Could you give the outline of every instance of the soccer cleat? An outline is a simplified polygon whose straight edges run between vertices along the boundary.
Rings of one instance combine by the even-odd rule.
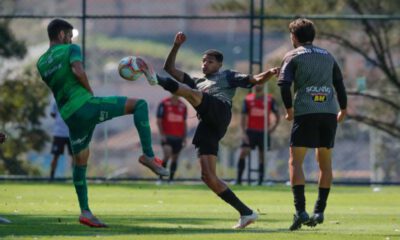
[[[324,220],[324,214],[322,213],[314,213],[310,218],[310,219],[306,225],[310,227],[314,227],[318,224],[322,224]]]
[[[151,65],[147,63],[146,62],[144,59],[137,57],[136,59],[136,63],[139,70],[143,72],[146,78],[150,85],[154,85],[158,84],[157,76],[153,69]]]
[[[0,224],[7,224],[11,223],[11,221],[5,218],[1,217],[0,218]]]
[[[250,215],[241,216],[238,221],[238,222],[234,227],[233,225],[233,229],[242,229],[249,225],[253,223],[258,219],[258,215],[257,213],[253,211],[254,212]]]
[[[307,224],[309,220],[310,219],[308,214],[306,213],[308,212],[302,212],[299,214],[295,214],[293,220],[293,222],[289,229],[290,231],[294,231],[300,229],[302,224]]]
[[[162,160],[156,157],[152,158],[149,158],[143,155],[139,158],[139,162],[150,169],[151,170],[158,175],[163,176],[169,176],[170,174],[168,170],[162,166]]]
[[[89,211],[83,211],[79,218],[79,221],[81,224],[89,226],[89,227],[102,228],[108,227],[107,225],[103,223],[97,218]]]

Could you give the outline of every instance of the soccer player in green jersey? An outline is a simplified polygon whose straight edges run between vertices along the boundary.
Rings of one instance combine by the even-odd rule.
[[[86,178],[86,172],[89,155],[89,144],[96,125],[97,124],[116,117],[129,114],[133,114],[133,118],[134,124],[138,131],[140,139],[142,145],[143,155],[139,158],[139,162],[151,169],[155,173],[162,176],[168,176],[169,172],[161,164],[161,160],[155,157],[153,151],[151,144],[151,132],[149,124],[147,101],[141,99],[137,99],[117,96],[107,97],[95,97],[89,84],[87,76],[83,67],[80,46],[71,43],[73,26],[66,21],[59,19],[54,19],[49,24],[47,30],[50,42],[50,47],[39,59],[37,63],[37,67],[43,80],[53,92],[55,98],[61,115],[69,129],[71,146],[74,160],[73,181],[78,198],[81,211],[79,219],[80,223],[93,227],[108,227],[92,214],[88,202],[88,198]]]

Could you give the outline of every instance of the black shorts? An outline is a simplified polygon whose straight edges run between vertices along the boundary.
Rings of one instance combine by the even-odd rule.
[[[166,139],[166,141],[162,141],[161,144],[162,146],[166,145],[171,146],[173,155],[174,154],[178,154],[181,150],[183,147],[183,138],[175,137],[171,136],[167,136]]]
[[[219,142],[225,134],[231,120],[231,108],[230,104],[219,99],[206,93],[203,93],[202,101],[199,106],[195,107],[200,120],[193,139],[193,143],[197,149],[199,155],[217,155],[218,151]]]
[[[317,113],[315,114],[308,114],[294,117],[294,119],[290,142],[290,146],[296,147],[319,148],[323,147],[328,148],[333,148],[337,126],[337,119],[336,114],[322,113]]]
[[[69,138],[65,137],[59,137],[55,136],[53,139],[52,147],[51,149],[51,153],[55,155],[60,155],[64,153],[64,149],[66,145],[68,150],[69,155],[73,155],[72,154],[71,146]]]
[[[249,143],[247,143],[243,142],[241,146],[244,147],[248,147],[252,149],[255,149],[257,146],[259,150],[264,148],[264,132],[257,131],[248,129],[246,132],[247,135],[249,140]],[[268,139],[268,150],[270,150],[271,142],[270,134],[269,133],[267,137]]]

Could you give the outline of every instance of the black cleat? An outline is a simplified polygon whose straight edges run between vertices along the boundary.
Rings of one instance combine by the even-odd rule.
[[[314,227],[318,224],[322,224],[324,220],[324,214],[322,213],[314,213],[306,224],[306,225],[310,227]]]
[[[308,214],[305,211],[294,215],[293,222],[289,229],[290,231],[294,231],[300,229],[302,224],[307,224],[310,219]]]

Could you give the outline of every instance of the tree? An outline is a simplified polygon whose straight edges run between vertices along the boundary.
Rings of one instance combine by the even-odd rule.
[[[0,82],[0,129],[7,134],[7,141],[1,146],[0,153],[0,160],[2,160],[4,170],[11,174],[25,174],[32,173],[32,168],[22,160],[28,151],[35,150],[39,151],[44,147],[49,138],[45,131],[41,127],[41,119],[45,114],[45,109],[48,104],[48,90],[40,79],[34,65],[31,65],[22,71],[18,68],[12,72],[8,72]],[[0,22],[0,57],[5,58],[10,58],[15,57],[21,59],[25,56],[27,50],[24,42],[17,40],[9,28],[9,22]]]
[[[353,107],[350,106],[349,117],[386,133],[400,140],[400,90],[399,67],[400,46],[398,20],[372,20],[362,19],[350,21],[318,21],[318,36],[337,44],[345,49],[362,57],[369,66],[366,78],[369,89],[365,91],[357,90],[355,86],[347,81],[348,92]],[[394,0],[327,0],[323,1],[315,0],[311,1],[283,0],[271,0],[266,3],[266,13],[288,14],[295,16],[304,16],[323,13],[338,14],[354,14],[359,16],[373,14],[380,15],[397,15],[400,11],[400,1]],[[248,1],[234,0],[226,0],[212,5],[214,9],[221,11],[248,12],[249,5]],[[287,23],[282,25],[282,20],[278,24],[272,24],[270,20],[266,25],[287,30]]]
[[[49,138],[45,130],[41,128],[41,118],[45,117],[45,110],[49,103],[48,97],[49,93],[48,89],[40,79],[34,65],[31,65],[21,73],[12,78],[10,73],[6,78],[0,86],[0,100],[1,104],[0,111],[1,130],[3,128],[7,136],[7,141],[1,146],[0,157],[3,161],[3,166],[9,174],[28,174],[30,169],[24,161],[27,152],[32,150],[39,151],[43,149]]]

